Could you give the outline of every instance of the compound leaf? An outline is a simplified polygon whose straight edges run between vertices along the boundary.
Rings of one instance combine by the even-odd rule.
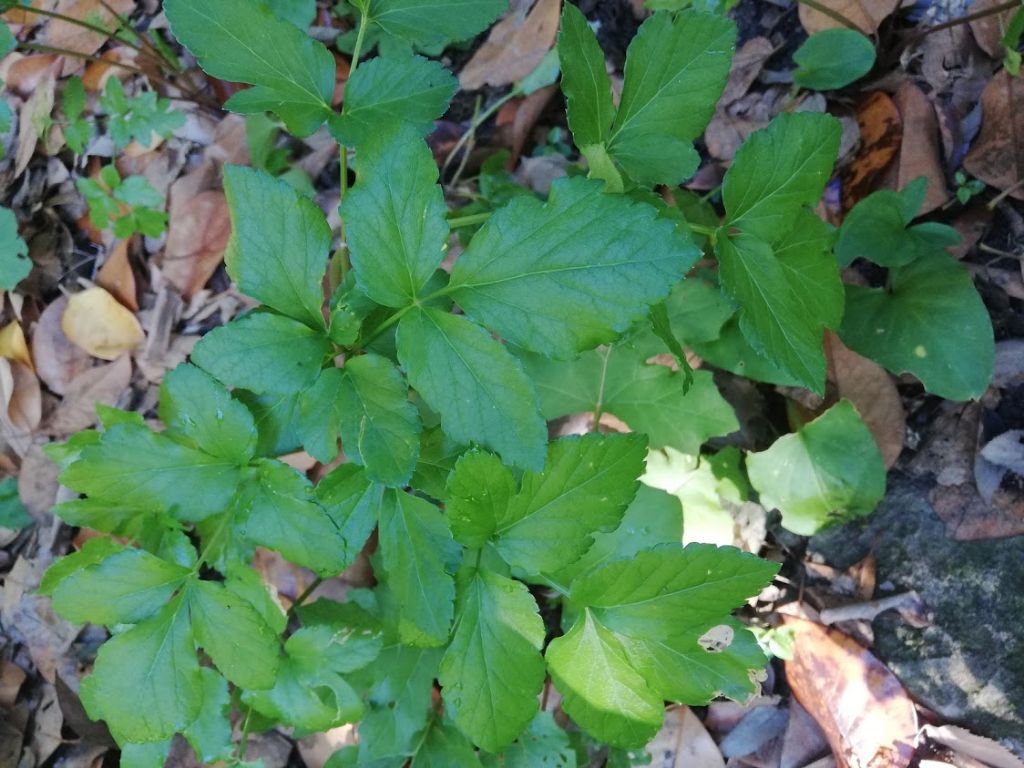
[[[484,329],[465,318],[432,309],[417,309],[405,314],[398,326],[397,346],[398,356],[411,384],[429,405],[440,414],[443,429],[457,443],[475,442],[494,450],[507,462],[524,468],[538,468],[542,465],[547,434],[546,426],[538,411],[534,390],[520,363]]]
[[[603,194],[603,182],[576,177],[556,180],[546,205],[531,197],[517,197],[488,220],[455,265],[449,287],[453,299],[469,315],[517,346],[551,357],[571,359],[580,352],[612,340],[648,314],[649,307],[663,299],[700,254],[698,249],[667,220],[658,219],[654,208],[621,196]]]
[[[491,752],[497,752],[510,744],[523,730],[537,712],[538,696],[544,680],[544,663],[540,653],[545,633],[536,602],[524,583],[481,569],[462,574],[459,581],[454,635],[441,663],[439,677],[447,706],[451,708],[455,723],[475,744]]]
[[[185,736],[200,762],[209,764],[230,758],[232,750],[232,728],[229,719],[231,700],[226,680],[213,669],[205,667],[200,669],[203,694],[203,704],[196,719],[182,732]],[[159,764],[163,768],[164,763]]]

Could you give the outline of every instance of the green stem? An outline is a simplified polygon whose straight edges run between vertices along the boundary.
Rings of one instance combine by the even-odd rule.
[[[838,12],[821,3],[816,0],[798,0],[799,3],[807,6],[825,15],[852,30],[860,32],[860,28],[851,20]]]
[[[253,711],[251,707],[247,707],[238,750],[238,762],[244,761],[247,748],[251,716]]]
[[[557,591],[564,597],[568,597],[569,593],[569,589],[565,586],[555,581],[546,575],[542,573],[539,577],[545,585]]]
[[[687,222],[688,228],[692,231],[710,237],[716,236],[718,229],[717,227],[713,227]]]
[[[506,103],[520,94],[518,86],[511,88],[509,93],[500,98],[485,110],[474,117],[468,129],[449,152],[442,167],[440,176],[442,180],[453,159],[471,138],[475,136],[476,130],[502,107]],[[455,184],[460,174],[457,173],[450,183]]]
[[[450,229],[454,229],[472,226],[485,222],[492,214],[492,212],[483,212],[475,214],[459,217],[455,217],[448,219],[448,224]]]
[[[419,306],[419,303],[415,304],[411,304],[401,309],[396,312],[370,332],[356,342],[352,349],[354,351],[362,349],[391,327],[399,322],[403,316],[415,307]]]

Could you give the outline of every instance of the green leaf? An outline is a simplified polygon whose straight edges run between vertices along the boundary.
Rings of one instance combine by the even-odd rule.
[[[696,371],[690,389],[685,388],[685,376],[661,365],[646,365],[647,353],[630,344],[625,343],[586,353],[573,362],[556,362],[529,355],[523,357],[528,372],[536,385],[545,418],[552,419],[577,413],[595,412],[598,408],[623,420],[635,431],[647,434],[652,447],[670,446],[685,452],[696,453],[709,438],[734,432],[739,426],[732,408],[720,394],[709,371]]]
[[[270,688],[274,683],[278,666],[279,645],[277,635],[251,605],[239,596],[218,583],[202,581],[192,585],[187,594],[193,629],[197,642],[225,677],[239,687],[256,690]]]
[[[846,312],[840,334],[845,344],[857,352],[876,361],[894,373],[910,372],[918,378],[929,392],[951,400],[965,400],[982,397],[992,376],[994,356],[993,329],[986,309],[974,287],[969,273],[952,257],[942,252],[890,271],[888,290],[846,286]]]
[[[447,521],[438,508],[422,499],[400,491],[387,490],[380,510],[379,539],[382,560],[388,583],[400,607],[399,630],[403,642],[411,645],[432,646],[443,644],[447,639],[452,619],[455,589],[452,575],[458,563],[461,548],[452,539]]]
[[[841,88],[857,80],[868,73],[874,65],[876,56],[872,41],[859,31],[848,29],[827,29],[813,34],[793,53],[793,60],[798,65],[793,74],[794,83],[802,87],[817,90],[829,90]]]
[[[461,574],[458,589],[455,628],[451,642],[442,660],[439,676],[446,705],[451,709],[454,722],[476,744],[489,752],[497,752],[510,744],[522,731],[538,711],[538,695],[544,682],[544,663],[540,653],[545,631],[536,603],[525,584],[482,569]]]
[[[520,363],[484,329],[465,318],[432,309],[417,309],[404,316],[398,326],[397,344],[398,356],[411,384],[431,407],[439,413],[443,429],[456,442],[466,444],[474,442],[494,450],[506,461],[519,467],[538,468],[542,465],[547,434],[546,426],[538,411],[534,390]]]
[[[203,685],[187,611],[182,596],[178,596],[151,617],[113,638],[101,646],[91,675],[81,682],[81,699],[90,718],[105,720],[114,738],[120,742],[146,742],[166,739],[188,727],[196,718],[203,703]]]
[[[481,755],[485,766],[502,766],[506,768],[534,768],[538,766],[547,766],[551,768],[577,768],[577,755],[570,742],[569,734],[557,724],[552,713],[547,711],[541,711],[531,722],[527,730],[499,757]]]
[[[411,304],[441,262],[448,236],[447,211],[441,188],[437,183],[438,168],[425,142],[406,131],[381,140],[374,140],[359,152],[357,162],[358,182],[346,198],[341,211],[346,221],[346,234],[358,285],[373,300],[386,306],[403,307]]]
[[[335,61],[325,47],[294,25],[277,17],[265,3],[246,0],[219,0],[215,5],[202,0],[167,0],[164,8],[175,37],[194,54],[205,71],[214,77],[251,84],[253,88],[237,92],[225,105],[227,109],[242,113],[273,112],[283,120],[290,131],[299,136],[312,135],[332,113],[331,103],[335,84]]]
[[[136,743],[126,743],[121,746],[121,752],[119,768],[164,768],[171,746],[171,738],[160,741],[140,744]]]
[[[503,519],[512,500],[518,492],[518,485],[510,469],[504,465],[496,455],[481,451],[472,451],[463,455],[457,462],[448,479],[446,512],[450,521],[454,538],[467,547],[477,549],[482,548],[494,533],[499,520]]]
[[[410,768],[480,768],[480,761],[472,745],[460,731],[453,727],[446,721],[438,717],[431,722],[410,764]]]
[[[32,268],[32,263],[28,257],[28,248],[26,243],[18,234],[17,220],[12,210],[0,206],[0,265],[0,290],[13,291],[21,281],[27,277]]]
[[[323,214],[312,201],[296,192],[294,188],[264,172],[240,166],[228,165],[225,170],[225,189],[232,222],[232,243],[226,254],[226,264],[229,274],[241,291],[278,311],[317,329],[325,328],[322,306],[324,301],[321,283],[326,267],[332,236]]]
[[[54,609],[68,620],[77,623],[93,623],[107,625],[122,623],[136,623],[158,611],[174,594],[190,575],[189,569],[165,561],[145,551],[137,549],[124,549],[113,553],[102,560],[70,573],[58,583],[53,593]]]
[[[244,315],[207,333],[195,346],[191,355],[192,362],[232,388],[243,388],[256,393],[291,393],[306,388],[315,382],[332,347],[326,336],[301,323],[271,312],[257,310]]]
[[[126,546],[108,538],[93,537],[87,540],[80,550],[59,559],[48,568],[37,591],[41,595],[51,595],[62,581],[70,575],[91,565],[101,562],[113,554],[125,550]]]
[[[156,139],[167,138],[185,124],[185,114],[173,109],[170,100],[158,97],[156,91],[144,91],[131,98],[126,96],[123,85],[118,78],[109,78],[100,99],[100,107],[108,114],[107,129],[117,149],[125,148],[134,140],[147,147],[153,144]]]
[[[161,386],[159,416],[175,438],[213,456],[244,465],[254,456],[258,434],[252,415],[244,405],[231,397],[221,384],[200,369],[188,364],[180,365],[166,375]]]
[[[801,209],[818,203],[837,156],[841,131],[839,121],[827,114],[803,113],[783,113],[773,119],[767,128],[756,131],[741,146],[723,181],[722,196],[727,215],[726,226],[771,242],[786,235],[793,228],[793,218]]]
[[[381,135],[393,133],[390,128],[401,127],[418,136],[425,136],[433,130],[435,121],[443,115],[458,87],[457,82],[450,72],[437,62],[406,53],[397,55],[379,56],[360,65],[346,84],[344,109],[330,124],[332,132],[340,142],[363,150],[365,145]]]
[[[638,746],[650,740],[661,726],[664,710],[663,698],[631,666],[619,639],[586,610],[568,633],[552,641],[545,654],[552,678],[563,696],[562,707],[584,730],[605,742],[617,746]]]
[[[508,5],[507,0],[439,0],[426,5],[420,0],[368,0],[367,4],[370,21],[386,33],[420,48],[438,49],[450,43],[469,39],[487,28]]]
[[[812,323],[826,328],[838,328],[842,318],[843,285],[831,248],[833,237],[833,228],[809,211],[802,211],[797,216],[792,230],[785,236],[773,244],[774,254],[781,265],[796,298],[800,304],[800,313]]]
[[[202,706],[196,718],[183,732],[200,763],[209,764],[229,759],[233,751],[232,736],[232,729],[229,717],[231,706],[231,698],[226,680],[212,668],[206,667],[200,669],[203,694]],[[163,768],[164,763],[160,763],[159,768]]]
[[[256,482],[247,484],[241,491],[238,507],[239,512],[238,527],[240,533],[254,543],[278,551],[290,561],[309,568],[324,577],[335,575],[348,565],[344,543],[338,525],[332,517],[314,498],[311,484],[303,475],[288,466],[276,461],[265,460],[258,464]]]
[[[780,438],[767,450],[747,455],[747,467],[751,483],[758,492],[764,506],[780,510],[784,527],[795,533],[809,536],[830,524],[870,514],[885,493],[885,465],[874,438],[853,405],[848,400],[841,400],[818,418],[806,424],[795,433]]]
[[[0,57],[5,56],[13,50],[17,46],[17,41],[13,34],[4,22],[0,21]]]
[[[463,311],[518,346],[547,356],[570,359],[578,353],[614,339],[647,314],[650,306],[662,300],[698,257],[700,251],[668,221],[658,219],[655,209],[620,196],[603,194],[603,183],[576,177],[556,180],[546,204],[529,197],[517,197],[488,220],[453,267],[450,294]]]
[[[288,21],[302,29],[308,28],[315,21],[316,11],[316,0],[269,0],[269,4],[274,13],[280,18]]]
[[[307,452],[323,463],[331,463],[338,454],[338,443],[341,433],[344,414],[341,400],[345,377],[340,369],[329,367],[322,370],[314,383],[293,398],[297,406],[293,412],[294,419],[295,436]]]
[[[331,471],[317,485],[315,491],[318,500],[336,524],[343,541],[343,548],[341,559],[346,567],[354,562],[377,524],[384,493],[384,487],[371,482],[362,468],[352,464],[344,464]]]
[[[775,364],[794,376],[802,385],[819,394],[824,395],[826,364],[822,347],[824,326],[804,313],[805,299],[791,283],[791,272],[785,268],[771,246],[756,237],[742,234],[718,240],[717,252],[723,288],[741,305],[740,327],[757,351],[762,352]]]
[[[33,519],[28,513],[20,499],[18,491],[18,480],[13,476],[0,481],[0,528],[18,530],[32,524]]]
[[[566,3],[563,8],[557,46],[562,73],[561,87],[566,96],[568,121],[575,143],[582,148],[604,143],[616,113],[612,98],[611,83],[606,69],[605,58],[594,33],[582,12],[574,5]]]
[[[591,546],[593,534],[617,528],[638,487],[637,479],[642,474],[648,441],[640,434],[593,434],[579,437],[562,438],[550,444],[546,463],[542,471],[525,473],[520,490],[496,522],[493,536],[495,549],[511,565],[533,575],[556,571],[577,559]]]
[[[621,99],[608,142],[608,151],[632,177],[645,184],[664,183],[674,185],[684,182],[696,169],[700,159],[690,142],[702,133],[712,116],[727,79],[736,39],[736,27],[730,20],[719,15],[686,11],[676,14],[656,13],[643,23],[628,49]]]
[[[84,84],[81,78],[77,76],[71,76],[65,83],[61,98],[61,106],[66,122],[62,127],[66,144],[77,154],[82,154],[93,135],[93,123],[81,117],[87,104]]]
[[[124,424],[115,426],[105,432],[99,444],[84,447],[79,460],[62,472],[60,479],[62,484],[79,492],[124,505],[168,509],[179,519],[196,521],[222,511],[230,504],[240,482],[240,472],[234,462],[212,456],[176,442],[161,434],[153,433],[148,428]]]
[[[408,387],[400,371],[392,362],[378,355],[369,354],[349,359],[343,369],[338,406],[341,416],[341,432],[346,454],[350,461],[365,465],[367,477],[386,486],[404,486],[414,470],[419,449],[419,435],[421,428],[418,410],[408,398]]]

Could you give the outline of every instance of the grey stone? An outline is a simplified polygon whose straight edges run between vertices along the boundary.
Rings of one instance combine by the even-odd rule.
[[[874,620],[875,652],[901,680],[915,698],[948,722],[962,725],[980,735],[998,739],[1020,755],[1024,755],[1024,536],[976,541],[954,541],[946,537],[946,528],[928,501],[929,487],[893,472],[889,479],[889,491],[876,512],[864,521],[829,529],[810,540],[810,551],[820,553],[833,567],[846,568],[872,552],[877,560],[877,583],[891,582],[896,591],[917,590],[932,613],[933,625],[923,629],[911,628],[890,612]]]

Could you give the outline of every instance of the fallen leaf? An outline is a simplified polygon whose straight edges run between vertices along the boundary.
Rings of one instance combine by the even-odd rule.
[[[17,147],[15,161],[15,177],[19,176],[25,171],[35,152],[36,146],[45,129],[54,105],[55,81],[54,65],[46,70],[28,99],[22,106],[19,114]]]
[[[102,34],[60,19],[50,19],[42,41],[49,46],[75,52],[88,56],[96,53],[117,29],[118,24],[111,10],[119,14],[129,14],[135,7],[135,0],[65,0],[61,0],[55,10],[63,15],[111,30],[109,34]],[[67,76],[82,69],[83,61],[80,57],[65,56],[62,75]]]
[[[39,425],[42,414],[42,401],[39,380],[30,368],[21,363],[0,358],[0,435],[18,455],[24,456],[31,446],[33,433]]]
[[[164,277],[186,297],[190,297],[205,285],[221,263],[231,230],[228,206],[223,192],[211,190],[185,195],[185,187],[181,184],[187,180],[187,175],[175,182],[171,188],[171,203],[169,211],[169,228],[167,242],[161,264]]]
[[[144,335],[136,316],[122,305],[105,288],[93,287],[71,296],[63,316],[61,326],[64,333],[70,341],[95,357],[113,361],[122,353],[133,349],[143,341]]]
[[[997,342],[995,350],[995,361],[992,382],[993,387],[1005,388],[1024,382],[1024,340],[1018,339],[1010,339]]]
[[[986,54],[995,59],[1002,60],[1004,51],[1001,40],[1016,9],[1010,8],[998,14],[992,14],[973,19],[969,22],[969,26],[976,43]],[[1002,4],[1004,0],[974,0],[970,7],[972,14],[988,11]]]
[[[0,356],[21,363],[30,368],[34,368],[21,324],[16,319],[0,330]]]
[[[775,47],[767,37],[755,37],[743,43],[732,59],[727,83],[718,104],[719,110],[733,103],[745,95],[758,77],[767,61],[775,51]]]
[[[1024,200],[1024,142],[1020,139],[1024,134],[1024,85],[1019,77],[1013,77],[1004,69],[994,75],[985,88],[981,96],[982,114],[981,130],[963,161],[963,167],[967,172],[1002,191],[1012,190],[1009,194],[1016,199]]]
[[[61,296],[47,307],[40,316],[33,331],[31,344],[32,356],[37,374],[49,390],[59,395],[63,395],[71,381],[82,372],[90,368],[94,362],[91,357],[67,338],[61,328],[61,322],[69,301],[66,296]]]
[[[922,90],[908,81],[901,84],[893,98],[901,118],[903,135],[912,139],[901,141],[897,155],[885,175],[886,186],[898,191],[922,175],[928,180],[924,202],[917,215],[924,215],[942,206],[950,197],[942,164],[938,123],[934,107]]]
[[[15,7],[3,14],[2,18],[10,23],[17,24],[30,28],[36,26],[44,21],[45,17],[26,11],[20,10]],[[31,2],[21,2],[17,4],[45,10],[54,10],[59,0],[31,0]]]
[[[652,766],[659,768],[724,768],[725,761],[717,746],[697,716],[686,705],[669,709],[666,713],[662,728],[645,749],[652,758]]]
[[[18,94],[24,98],[29,98],[38,87],[41,81],[57,68],[58,56],[51,54],[43,54],[39,55],[24,56],[17,59],[7,68],[5,82],[7,89]],[[11,57],[17,55],[12,53]]]
[[[496,125],[503,127],[510,133],[507,141],[511,149],[510,163],[517,163],[531,131],[537,122],[548,103],[558,90],[558,85],[550,85],[539,89],[525,97],[513,100],[504,106],[496,118]]]
[[[855,406],[877,442],[887,468],[894,466],[903,448],[906,429],[906,416],[901,398],[892,376],[878,364],[852,351],[843,344],[836,335],[829,333],[828,337],[832,366],[832,376],[837,388],[839,397],[850,400]]]
[[[783,742],[779,768],[802,768],[829,752],[828,743],[820,727],[795,698],[789,701],[789,717]]]
[[[1017,429],[1005,432],[990,440],[980,451],[981,455],[988,461],[997,466],[1005,468],[1024,479],[1024,430]]]
[[[751,709],[721,742],[719,746],[722,753],[727,759],[740,758],[758,753],[772,741],[783,734],[788,721],[788,715],[785,709],[777,706],[760,706]]]
[[[851,22],[865,34],[870,35],[876,32],[881,22],[896,10],[900,4],[900,0],[818,0],[821,4]],[[799,6],[799,19],[806,30],[810,35],[824,30],[847,28],[842,22],[801,2]]]
[[[857,105],[856,116],[860,129],[861,145],[855,157],[841,172],[843,210],[847,211],[874,189],[875,184],[898,153],[903,133],[900,113],[892,99],[883,92],[875,91]]]
[[[69,386],[62,402],[48,419],[44,428],[47,433],[59,438],[66,437],[76,432],[93,426],[96,422],[96,405],[99,403],[110,406],[116,405],[120,395],[129,387],[132,369],[129,355],[123,355],[113,362],[95,367],[80,374]]]
[[[459,75],[460,86],[465,90],[476,90],[486,85],[501,86],[522,80],[534,70],[554,44],[559,22],[560,0],[527,0],[526,2],[514,3],[512,9],[491,30],[486,41],[479,47]]]
[[[56,501],[59,486],[58,477],[60,468],[43,453],[41,446],[38,442],[32,444],[22,459],[20,472],[18,476],[18,489],[19,497],[29,514],[39,521],[47,520]]]
[[[14,705],[21,687],[27,676],[24,670],[16,664],[7,660],[0,660],[0,709],[8,709]]]
[[[823,730],[840,768],[867,766],[906,768],[913,757],[915,738],[918,727],[915,708],[902,685],[890,671],[869,652],[843,633],[803,619],[785,616],[785,625],[795,631],[793,658],[785,663],[786,678],[796,698]]]
[[[63,716],[57,698],[57,694],[53,685],[47,683],[42,686],[42,699],[34,710],[33,721],[34,728],[31,743],[31,748],[36,760],[36,765],[42,765],[63,743],[61,732],[63,725]]]
[[[313,733],[298,740],[297,745],[299,753],[306,768],[323,768],[324,765],[333,754],[344,747],[359,744],[355,724],[346,724],[323,732]]]
[[[1014,755],[1008,750],[993,740],[976,735],[960,727],[949,725],[940,726],[926,725],[922,730],[922,735],[935,742],[995,768],[1024,768],[1024,761]]]
[[[96,276],[96,284],[107,290],[122,304],[133,311],[138,311],[136,279],[129,260],[129,250],[132,239],[119,241],[112,249]]]

